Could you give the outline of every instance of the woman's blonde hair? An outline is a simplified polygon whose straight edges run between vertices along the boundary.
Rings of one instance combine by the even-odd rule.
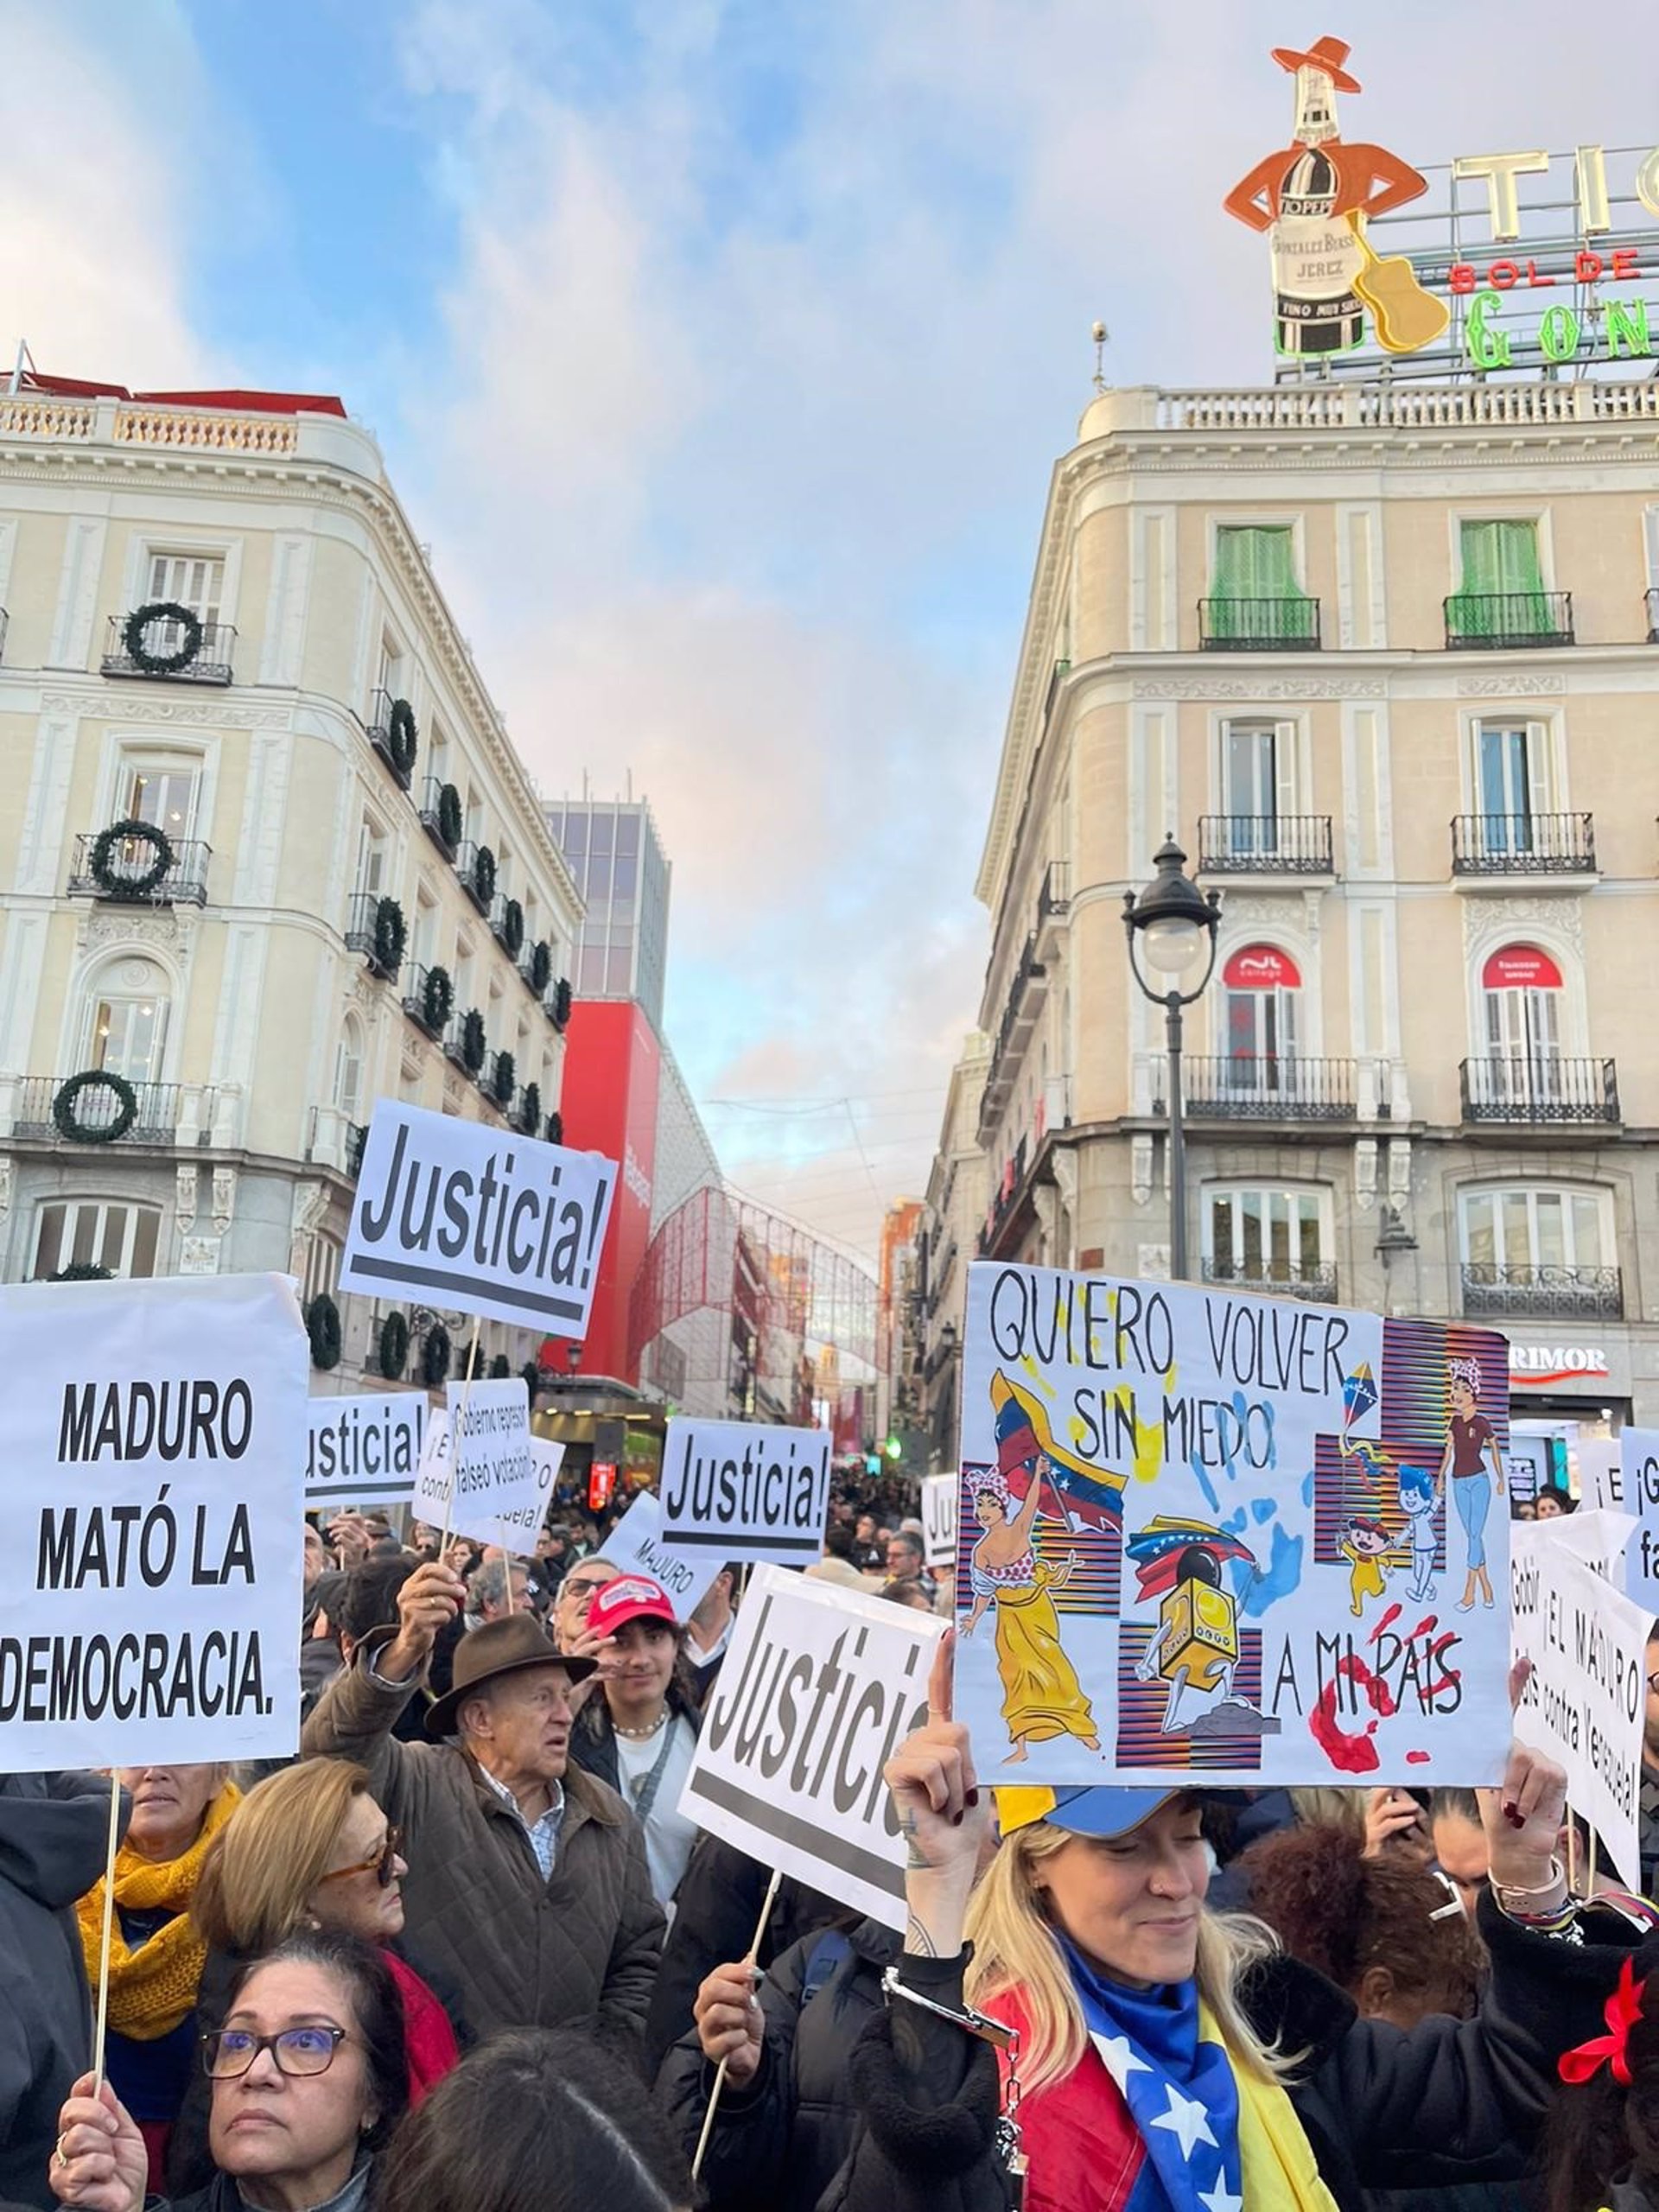
[[[1314,1786],[1292,1789],[1287,1792],[1300,1823],[1306,1827],[1333,1827],[1362,1836],[1365,1834],[1365,1793],[1351,1789]]]
[[[341,1826],[354,1800],[370,1790],[370,1777],[361,1765],[332,1758],[314,1758],[277,1771],[252,1788],[207,1849],[191,1904],[191,1917],[210,1948],[255,1958],[286,1941],[301,1926],[310,1894],[329,1867]]]
[[[1076,1839],[1068,1831],[1039,1822],[1006,1836],[970,1901],[966,1930],[975,1947],[964,1992],[969,2005],[995,2012],[996,1998],[1016,1990],[1029,2025],[1018,2060],[1020,2088],[1027,2094],[1067,2077],[1089,2049],[1089,2031],[1056,1935],[1031,1870]],[[1199,1919],[1196,1971],[1197,1990],[1214,2017],[1236,2067],[1264,2082],[1281,2081],[1294,2063],[1264,2045],[1250,2026],[1236,1996],[1238,1981],[1247,1967],[1277,1949],[1276,1939],[1264,1924],[1243,1916],[1217,1916],[1205,1909]]]

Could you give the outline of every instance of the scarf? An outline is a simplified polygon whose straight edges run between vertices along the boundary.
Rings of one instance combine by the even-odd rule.
[[[1276,2212],[1335,2212],[1334,2201],[1319,2175],[1312,2150],[1284,2088],[1238,2070],[1193,1980],[1140,1991],[1103,1978],[1069,1941],[1062,1939],[1063,1951],[1095,2050],[1122,2097],[1145,2156],[1122,2212],[1243,2212],[1243,2207],[1274,2207]]]
[[[188,1911],[208,1846],[240,1801],[240,1792],[227,1782],[211,1801],[196,1840],[180,1856],[160,1863],[149,1861],[124,1842],[115,1863],[115,1915],[111,1925],[108,2024],[111,2031],[137,2041],[151,2041],[173,2032],[194,2007],[207,1946],[196,1933]],[[88,1980],[95,1991],[99,1967],[105,1882],[102,1877],[76,1907]],[[122,1910],[142,1914],[166,1910],[173,1915],[149,1940],[130,1948],[120,1924]]]

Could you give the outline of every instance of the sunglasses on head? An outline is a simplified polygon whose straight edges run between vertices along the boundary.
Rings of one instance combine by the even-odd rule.
[[[396,1860],[400,1853],[403,1838],[402,1829],[389,1826],[383,1846],[365,1859],[323,1873],[319,1878],[324,1882],[371,1872],[375,1873],[379,1886],[387,1888],[394,1878]]]

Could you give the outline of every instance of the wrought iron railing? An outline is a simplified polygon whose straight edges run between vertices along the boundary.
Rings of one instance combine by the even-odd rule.
[[[0,607],[0,660],[3,660],[4,652],[9,624],[9,613],[3,607]]]
[[[1593,817],[1588,813],[1514,815],[1485,813],[1455,817],[1452,824],[1454,874],[1592,874],[1596,868]]]
[[[447,779],[436,774],[428,774],[418,810],[420,821],[433,842],[448,860],[453,861],[456,847],[460,841],[460,829],[454,842],[444,833],[442,795],[447,786]]]
[[[455,849],[454,866],[461,887],[480,914],[487,918],[491,902],[494,895],[493,885],[488,897],[481,896],[477,873],[477,863],[480,847],[474,840],[463,839]]]
[[[1495,1314],[1533,1315],[1543,1318],[1618,1319],[1623,1317],[1622,1274],[1618,1267],[1513,1266],[1466,1262],[1462,1265],[1463,1311],[1468,1316]]]
[[[383,894],[373,891],[360,891],[352,895],[344,940],[348,950],[363,954],[372,973],[386,980],[394,982],[402,964],[401,952],[396,960],[383,957],[379,918],[384,901]]]
[[[1459,1070],[1464,1121],[1517,1123],[1560,1123],[1619,1122],[1620,1112],[1614,1059],[1536,1056],[1497,1056],[1464,1060]]]
[[[105,677],[228,686],[232,681],[232,658],[237,632],[234,626],[216,622],[200,622],[199,643],[193,656],[174,666],[147,667],[136,659],[128,646],[126,634],[131,614],[109,616],[105,647],[99,667]],[[183,653],[190,641],[190,632],[177,620],[156,616],[145,625],[139,641],[146,655],[166,662]]]
[[[1217,1117],[1272,1121],[1338,1121],[1355,1118],[1356,1065],[1352,1059],[1273,1055],[1194,1056],[1184,1063],[1184,1103],[1188,1112]]]
[[[1051,861],[1046,867],[1038,898],[1037,909],[1039,921],[1067,914],[1070,907],[1070,866],[1067,862]]]
[[[1575,641],[1571,592],[1536,590],[1490,594],[1457,593],[1444,601],[1445,631],[1446,649],[1508,649],[1571,645]]]
[[[1200,871],[1214,874],[1331,874],[1333,871],[1332,818],[1327,816],[1229,815],[1199,818]]]
[[[114,1090],[101,1084],[86,1086],[73,1100],[73,1120],[82,1128],[92,1132],[91,1143],[116,1142],[131,1146],[172,1146],[176,1139],[183,1086],[176,1084],[136,1083],[130,1085],[137,1107],[130,1125],[114,1137],[103,1134],[115,1128],[123,1116],[123,1102]],[[64,1135],[53,1109],[68,1076],[25,1077],[19,1086],[12,1133],[15,1137],[67,1143],[77,1141]],[[201,1126],[196,1135],[196,1142],[206,1146],[211,1135],[212,1100],[205,1096]]]
[[[369,715],[364,727],[367,740],[404,791],[410,791],[413,778],[412,752],[408,763],[400,756],[398,741],[392,730],[393,710],[401,702],[387,690],[380,687],[372,693]]]
[[[349,1123],[346,1128],[344,1151],[346,1173],[354,1180],[360,1173],[369,1129],[366,1124]]]
[[[428,1020],[428,985],[431,969],[425,963],[411,963],[406,967],[403,1005],[405,1014],[435,1039],[442,1036],[453,1012],[454,991],[451,984],[448,1006],[442,1009],[441,1018],[435,1021]]]
[[[1198,601],[1200,647],[1206,651],[1303,651],[1318,649],[1321,645],[1320,601],[1300,594],[1274,597],[1205,597]]]
[[[1207,1258],[1203,1262],[1203,1281],[1272,1295],[1299,1298],[1319,1302],[1334,1303],[1337,1296],[1337,1278],[1334,1266],[1319,1265],[1313,1267],[1263,1259],[1237,1261]]]
[[[133,836],[116,841],[109,855],[105,880],[92,874],[92,855],[101,832],[78,835],[67,893],[70,896],[86,896],[122,903],[162,906],[205,905],[212,848],[203,842],[168,840],[173,855],[170,866],[152,883],[145,880],[153,874],[158,853],[151,841]]]

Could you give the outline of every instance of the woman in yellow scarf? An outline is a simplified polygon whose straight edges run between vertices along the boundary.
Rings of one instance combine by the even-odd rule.
[[[111,1931],[106,2070],[118,2095],[138,2123],[149,2151],[152,2187],[159,2193],[168,2134],[182,2101],[195,2060],[197,1991],[207,1950],[189,1916],[189,1906],[208,1845],[240,1800],[220,1765],[181,1765],[119,1769],[119,1782],[132,1799],[132,1812],[115,1867],[115,1911]],[[96,1987],[105,1886],[102,1879],[79,1902],[78,1915],[89,1981]]]

